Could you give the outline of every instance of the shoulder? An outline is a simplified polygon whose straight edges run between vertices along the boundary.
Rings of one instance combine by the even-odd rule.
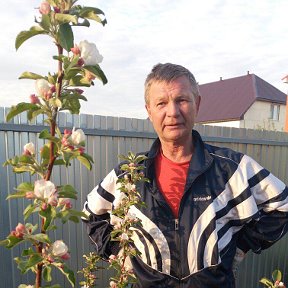
[[[221,147],[215,146],[205,143],[205,147],[211,157],[213,157],[215,161],[228,162],[232,164],[233,162],[235,165],[239,165],[243,159],[244,156],[244,158],[248,157],[248,156],[242,153],[226,147]]]

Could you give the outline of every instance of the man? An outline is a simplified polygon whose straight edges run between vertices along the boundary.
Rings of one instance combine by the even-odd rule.
[[[196,80],[189,70],[179,65],[167,63],[155,65],[145,82],[145,99],[147,112],[157,134],[158,138],[146,154],[148,158],[144,161],[145,175],[151,181],[139,187],[142,199],[147,207],[133,210],[138,218],[142,220],[143,228],[139,230],[134,244],[142,255],[131,259],[134,271],[138,281],[137,287],[152,287],[231,288],[235,287],[233,268],[249,250],[259,253],[270,246],[285,234],[287,230],[288,215],[287,186],[248,156],[228,149],[212,146],[203,142],[199,134],[193,128],[201,100]],[[118,165],[88,196],[85,205],[85,210],[89,216],[88,233],[95,245],[98,253],[106,258],[119,251],[119,244],[110,241],[110,233],[113,228],[109,221],[109,214],[117,187],[115,182],[122,175]]]

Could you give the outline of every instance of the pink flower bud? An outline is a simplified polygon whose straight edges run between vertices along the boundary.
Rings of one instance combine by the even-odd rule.
[[[46,92],[44,92],[44,97],[47,101],[48,100],[52,98],[52,94],[53,94],[50,90]]]
[[[85,79],[86,77],[87,81],[91,81],[95,79],[95,77],[92,73],[88,72],[85,73]]]
[[[35,147],[33,143],[32,142],[28,142],[30,143],[25,144],[23,148],[24,151],[23,152],[24,155],[31,156],[33,154],[35,154]]]
[[[28,199],[34,199],[35,197],[35,195],[33,191],[28,191],[27,193],[26,191],[25,198]]]
[[[69,198],[60,198],[58,203],[60,206],[64,206],[64,208],[68,210],[72,208],[72,204]]]
[[[64,135],[64,136],[61,140],[62,145],[65,147],[69,146],[70,145],[69,141],[65,136],[67,135]]]
[[[72,133],[72,131],[68,129],[64,129],[64,136],[67,137],[71,135]]]
[[[84,90],[77,88],[73,90],[75,91],[75,92],[81,95],[82,93],[83,95]]]
[[[56,86],[54,85],[53,84],[50,88],[50,92],[53,93],[57,92],[56,91]]]
[[[77,63],[77,66],[81,66],[80,67],[84,65],[84,60],[81,58],[80,57]]]
[[[72,48],[71,47],[71,52],[75,55],[80,55],[81,52],[78,46],[79,45],[74,44],[76,45]]]
[[[42,203],[41,208],[44,212],[46,210],[48,206],[47,203]]]
[[[112,255],[109,256],[109,261],[110,263],[116,260],[117,258],[117,256],[112,254]]]
[[[110,288],[117,288],[117,283],[113,281],[110,281],[109,286],[110,284]]]
[[[50,5],[47,1],[43,1],[40,5],[39,12],[44,15],[46,15],[50,13],[51,9]]]
[[[56,7],[53,7],[54,12],[56,13],[60,13],[61,9],[60,11],[60,8],[59,8],[55,6]]]
[[[40,102],[39,98],[34,94],[31,94],[30,97],[30,103],[35,104],[39,104]]]
[[[53,257],[50,255],[48,255],[47,260],[51,263],[53,263],[55,261]]]
[[[58,201],[57,194],[55,194],[53,195],[48,198],[48,204],[52,205],[50,206],[56,207],[58,205]]]
[[[15,236],[19,238],[23,238],[23,236],[26,231],[25,225],[21,224],[23,223],[18,223],[18,224],[15,229]]]
[[[84,147],[79,147],[78,150],[81,155],[84,153],[85,149]]]
[[[70,259],[70,255],[71,254],[67,253],[63,255],[62,254],[61,259],[66,260]]]

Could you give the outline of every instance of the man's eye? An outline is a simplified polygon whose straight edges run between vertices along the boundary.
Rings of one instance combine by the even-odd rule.
[[[159,107],[160,105],[160,107],[166,104],[163,102],[159,102],[158,104],[157,102],[157,107]]]

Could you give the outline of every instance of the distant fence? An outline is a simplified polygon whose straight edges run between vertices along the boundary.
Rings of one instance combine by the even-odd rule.
[[[82,128],[87,136],[86,150],[94,159],[93,171],[88,171],[85,167],[75,161],[70,168],[55,167],[52,177],[54,184],[63,184],[68,183],[74,186],[78,192],[78,200],[73,204],[76,209],[81,210],[86,196],[97,184],[117,163],[119,154],[127,154],[128,151],[139,152],[148,150],[156,136],[150,122],[146,120],[110,117],[94,115],[73,115],[61,113],[59,117],[59,125],[62,129],[75,127]],[[248,154],[282,180],[288,184],[288,137],[287,133],[205,126],[196,125],[195,129],[199,131],[205,141],[215,145],[225,146]],[[40,116],[32,123],[28,123],[25,112],[11,122],[5,124],[5,109],[0,107],[0,164],[16,155],[20,155],[26,143],[33,142],[37,148],[42,146],[44,142],[38,138],[38,133],[45,129],[45,124]],[[279,268],[284,272],[284,276],[288,279],[286,263],[288,259],[288,236],[284,238],[271,248],[260,255],[249,254],[240,267],[237,288],[249,288],[262,287],[258,282],[261,277],[270,276],[274,268]],[[0,167],[0,239],[4,239],[22,218],[23,209],[27,203],[26,200],[14,200],[6,201],[5,199],[19,183],[31,180],[30,176],[25,174],[15,175],[10,167]],[[84,264],[82,255],[94,250],[89,242],[83,225],[71,223],[54,232],[57,239],[63,239],[68,245],[71,251],[71,257],[69,265],[75,272],[81,270]],[[0,246],[0,276],[1,282],[0,287],[18,287],[19,283],[33,284],[34,276],[28,275],[20,275],[13,258],[20,254],[20,247],[9,250]],[[105,269],[99,272],[98,287],[107,287],[111,273]],[[65,287],[71,287],[59,273],[53,273],[53,283],[58,283]],[[79,279],[75,282],[79,284]]]

